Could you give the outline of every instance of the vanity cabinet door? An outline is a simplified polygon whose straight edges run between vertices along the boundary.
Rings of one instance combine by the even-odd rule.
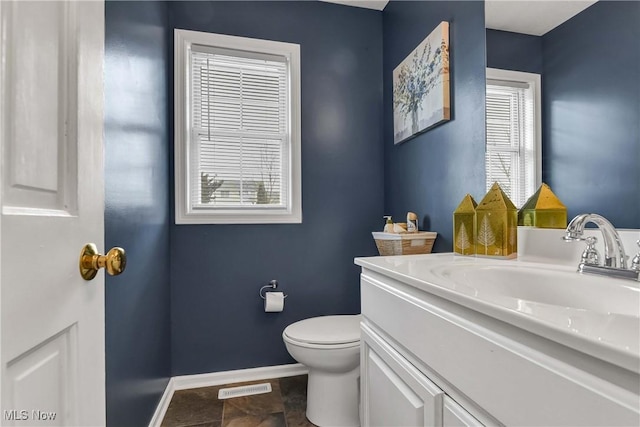
[[[480,427],[484,425],[476,419],[457,403],[448,396],[444,396],[443,417],[443,427]]]
[[[371,330],[363,324],[362,335],[361,372],[362,402],[362,415],[361,419],[363,426],[442,426],[442,404],[443,392]]]

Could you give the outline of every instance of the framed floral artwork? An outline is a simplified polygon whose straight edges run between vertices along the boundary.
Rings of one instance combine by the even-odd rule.
[[[394,144],[397,144],[429,129],[450,119],[450,85],[449,62],[449,22],[442,21],[394,70],[393,75]]]

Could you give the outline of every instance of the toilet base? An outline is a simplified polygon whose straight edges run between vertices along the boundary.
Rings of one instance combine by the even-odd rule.
[[[359,366],[350,372],[337,374],[310,369],[308,376],[306,417],[314,424],[321,427],[337,426],[344,427],[360,427],[359,410]]]

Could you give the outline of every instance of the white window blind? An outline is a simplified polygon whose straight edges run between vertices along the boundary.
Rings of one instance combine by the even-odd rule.
[[[494,80],[488,79],[486,89],[486,185],[487,191],[496,180],[516,206],[520,208],[535,191],[536,183],[536,165],[537,155],[536,150],[534,94],[534,90],[529,83]]]
[[[190,206],[192,210],[223,209],[286,209],[288,205],[290,178],[289,72],[287,58],[282,56],[208,47],[193,44],[191,50],[190,61],[191,79],[190,97],[191,141],[189,164],[190,176]]]

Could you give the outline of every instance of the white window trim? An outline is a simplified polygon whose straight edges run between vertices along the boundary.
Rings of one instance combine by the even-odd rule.
[[[280,223],[302,223],[301,175],[300,86],[300,46],[296,44],[176,29],[174,33],[174,101],[175,203],[175,224],[257,224]],[[192,44],[196,44],[283,56],[287,56],[290,64],[290,91],[291,95],[290,128],[290,163],[291,167],[289,205],[289,209],[277,212],[272,209],[212,210],[204,212],[191,210],[189,200],[189,181],[188,177],[189,153],[191,134],[189,127],[187,94],[189,77],[188,72],[189,53]]]
[[[534,94],[535,109],[534,140],[536,157],[535,178],[535,189],[539,188],[542,182],[542,130],[541,123],[542,119],[541,92],[541,75],[539,74],[518,71],[490,68],[486,68],[486,80],[490,79],[508,81],[527,83],[533,88]]]

